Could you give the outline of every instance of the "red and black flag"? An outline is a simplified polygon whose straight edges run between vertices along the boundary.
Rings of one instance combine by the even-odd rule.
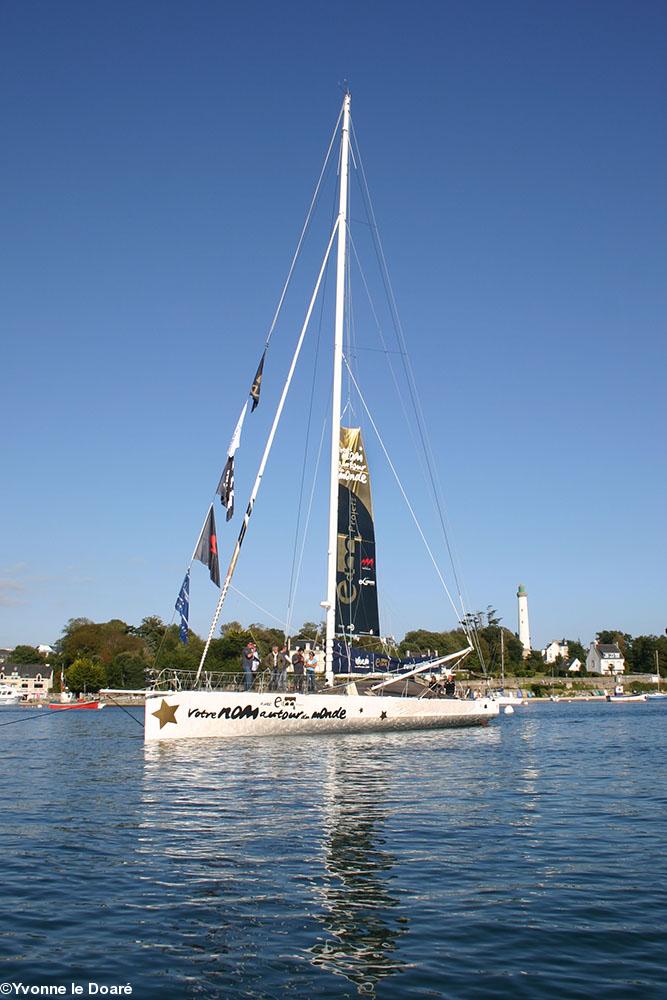
[[[251,412],[253,412],[259,403],[264,364],[266,352],[266,347],[263,353],[254,379],[251,387],[250,394],[252,401],[252,405]]]
[[[193,557],[208,566],[211,580],[220,588],[220,578],[217,539],[213,505],[211,505]]]

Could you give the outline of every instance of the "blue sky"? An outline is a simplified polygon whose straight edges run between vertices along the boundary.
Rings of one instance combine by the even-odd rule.
[[[600,628],[619,627],[634,634],[665,629],[665,331],[667,10],[662,3],[286,3],[25,3],[4,4],[0,18],[0,99],[2,110],[0,313],[5,424],[0,499],[0,645],[53,641],[70,616],[170,619],[182,574],[219,475],[228,441],[259,355],[338,110],[343,78],[351,82],[354,118],[471,605],[493,605],[515,629],[517,583],[527,585],[535,645],[563,635],[589,640]],[[237,582],[263,608],[284,617],[315,342],[314,329],[257,506]],[[451,627],[454,621],[373,442],[366,438],[373,473],[385,631]],[[262,405],[248,422],[238,461],[238,508],[243,509],[330,219],[334,188],[330,184],[270,355]],[[360,351],[359,369],[392,452],[418,498],[423,492],[396,400],[382,393],[379,355]],[[317,618],[324,591],[322,480],[314,473],[312,440],[306,478],[318,484],[295,620]],[[202,567],[194,567],[191,625],[204,632],[217,596]],[[268,616],[234,595],[222,617],[269,623]],[[352,274],[358,341],[373,344],[371,324]],[[223,566],[238,529],[218,516]],[[416,498],[425,528],[437,534],[432,509]],[[361,216],[358,185],[352,188],[352,216]],[[326,387],[317,390],[316,417],[326,404]]]

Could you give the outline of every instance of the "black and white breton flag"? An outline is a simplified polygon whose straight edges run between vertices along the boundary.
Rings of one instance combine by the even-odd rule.
[[[220,496],[222,505],[227,508],[226,519],[228,521],[232,518],[234,511],[234,457],[229,455],[224,468],[216,491]]]
[[[228,449],[227,458],[216,492],[220,496],[222,505],[227,508],[226,520],[229,521],[233,515],[234,509],[234,455],[240,444],[241,432],[247,409],[247,401],[243,407]]]

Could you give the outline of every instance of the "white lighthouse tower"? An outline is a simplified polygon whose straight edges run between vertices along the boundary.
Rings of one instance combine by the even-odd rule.
[[[520,584],[517,591],[518,605],[518,631],[519,639],[523,647],[523,655],[525,659],[531,653],[531,647],[529,623],[528,608],[528,598],[526,590],[522,583]]]

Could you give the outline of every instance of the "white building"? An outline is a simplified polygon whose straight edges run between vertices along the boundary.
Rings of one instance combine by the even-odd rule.
[[[569,654],[569,649],[568,644],[565,639],[559,640],[555,640],[549,643],[542,651],[542,655],[548,665],[554,663],[560,657],[566,661]]]
[[[518,636],[523,648],[523,655],[525,659],[531,652],[531,647],[529,623],[528,612],[528,598],[526,590],[523,584],[520,584],[517,591],[518,607]]]
[[[624,674],[625,665],[623,656],[617,644],[607,644],[591,642],[586,661],[586,668],[589,674],[608,675]]]
[[[31,698],[38,698],[45,697],[53,685],[53,669],[48,663],[28,664],[30,665],[21,664],[3,663],[0,667],[0,684],[18,689],[21,695]]]
[[[579,673],[581,670],[583,665],[580,659],[575,657],[567,663],[567,671],[570,673]]]

